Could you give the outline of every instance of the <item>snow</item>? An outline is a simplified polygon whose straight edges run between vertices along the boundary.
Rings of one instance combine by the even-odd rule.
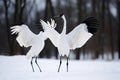
[[[58,74],[57,70],[59,64],[59,60],[51,59],[38,59],[38,62],[42,70],[40,73],[36,65],[34,63],[35,71],[36,72],[32,72],[32,67],[31,69],[30,61],[25,58],[27,57],[23,56],[0,56],[0,80],[120,80],[120,62],[119,60],[115,61],[93,60],[87,60],[83,61],[79,60],[78,61],[74,60],[70,60],[69,63],[69,72],[66,72],[66,60],[63,60],[63,64],[61,65],[61,69],[59,73]]]

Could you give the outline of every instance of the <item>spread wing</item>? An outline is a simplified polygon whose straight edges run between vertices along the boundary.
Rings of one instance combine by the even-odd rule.
[[[22,47],[22,46],[26,47],[31,46],[32,42],[31,43],[32,40],[35,36],[36,35],[32,32],[31,31],[28,27],[29,26],[22,24],[24,25],[19,26],[15,26],[11,27],[11,30],[12,34],[18,34],[18,35],[16,39],[20,46]]]
[[[74,49],[82,47],[87,41],[91,38],[92,34],[88,32],[87,27],[85,24],[81,24],[77,26],[74,30],[67,34],[67,38],[70,48],[70,49]]]
[[[67,33],[67,38],[70,48],[73,49],[79,48],[83,46],[93,35],[97,30],[98,29],[97,26],[97,20],[93,17],[89,17],[91,18],[88,18],[85,20],[80,24],[72,31],[68,34]]]

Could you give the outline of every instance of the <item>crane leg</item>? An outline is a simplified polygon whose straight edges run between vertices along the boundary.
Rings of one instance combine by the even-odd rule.
[[[42,71],[39,66],[37,62],[37,57],[35,57],[35,62],[39,69],[41,73]]]
[[[33,63],[32,62],[34,57],[32,57],[31,62],[31,66],[34,73]]]
[[[68,71],[68,60],[69,58],[67,56],[67,64],[66,62],[67,69],[67,73]]]
[[[62,63],[62,59],[61,61],[62,56],[60,56],[60,62],[58,70],[59,73],[61,65]]]

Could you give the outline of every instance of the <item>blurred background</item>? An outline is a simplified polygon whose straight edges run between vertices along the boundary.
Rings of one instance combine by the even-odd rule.
[[[67,33],[68,33],[72,30],[85,19],[89,17],[93,16],[97,18],[99,22],[99,27],[103,29],[101,29],[96,33],[95,34],[82,48],[71,51],[70,55],[70,59],[82,60],[91,59],[95,59],[112,60],[116,60],[120,59],[120,19],[120,0],[0,0],[0,55],[5,55],[9,56],[16,55],[25,55],[30,48],[31,47],[27,48],[22,47],[22,49],[16,41],[16,35],[11,35],[10,28],[12,26],[16,25],[27,24],[31,30],[32,31],[36,34],[40,32],[42,27],[40,25],[36,25],[36,24],[40,24],[39,20],[42,19],[46,21],[55,16],[61,14],[59,13],[64,13],[66,17],[67,21]],[[58,59],[59,57],[57,49],[52,44],[49,39],[45,40],[46,44],[44,49],[39,56],[39,57],[44,58],[53,58]],[[58,27],[57,25],[56,29],[60,34],[63,27],[61,22],[58,18],[57,23],[58,21]]]

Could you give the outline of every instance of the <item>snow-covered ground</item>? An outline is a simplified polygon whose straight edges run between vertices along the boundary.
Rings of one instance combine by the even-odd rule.
[[[60,72],[58,74],[57,69],[59,64],[59,60],[49,59],[38,59],[38,62],[42,70],[40,73],[36,65],[34,63],[35,71],[36,72],[32,72],[32,71],[29,59],[28,61],[25,56],[0,56],[0,80],[120,80],[120,61],[111,61],[91,60],[82,61],[70,60],[69,63],[69,72],[66,72],[66,60],[63,60],[63,64],[62,64]]]

